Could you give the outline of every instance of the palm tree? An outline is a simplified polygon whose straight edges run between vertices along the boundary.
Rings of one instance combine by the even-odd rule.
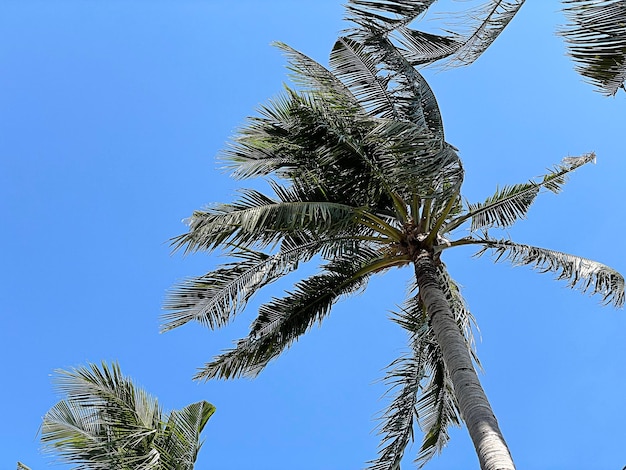
[[[201,444],[199,437],[210,416],[214,413],[216,407],[205,401],[197,402],[182,409],[173,411],[166,416],[156,400],[122,374],[118,364],[109,365],[102,363],[101,367],[92,364],[67,371],[59,369],[57,380],[58,389],[68,396],[48,411],[44,417],[41,433],[41,439],[45,450],[55,454],[63,461],[77,465],[75,469],[94,470],[126,469],[141,470],[192,470]]]
[[[585,291],[599,293],[607,303],[624,304],[624,280],[617,272],[599,263],[571,255],[491,237],[487,229],[507,227],[526,214],[539,192],[560,190],[568,174],[594,159],[592,154],[566,160],[541,179],[502,189],[481,204],[463,205],[460,193],[464,172],[455,148],[445,141],[441,117],[434,94],[414,66],[421,57],[453,57],[471,43],[430,37],[420,44],[420,34],[393,18],[357,10],[358,4],[391,9],[390,2],[352,0],[348,8],[359,26],[337,41],[330,56],[330,70],[281,43],[299,90],[290,89],[267,105],[241,131],[222,157],[237,179],[265,177],[273,195],[246,188],[236,201],[196,212],[188,219],[189,231],[173,240],[173,247],[187,253],[222,250],[233,260],[202,276],[185,280],[172,290],[166,302],[165,331],[195,320],[213,329],[228,324],[256,291],[314,259],[321,261],[320,272],[296,283],[293,290],[262,305],[247,337],[240,339],[234,348],[219,355],[201,369],[195,379],[253,377],[297,339],[329,314],[334,303],[365,288],[370,277],[396,267],[412,266],[415,274],[415,290],[395,319],[410,335],[411,354],[392,363],[386,379],[397,391],[381,423],[382,445],[378,458],[370,462],[370,469],[397,469],[412,435],[415,419],[426,434],[417,460],[423,464],[446,444],[448,426],[462,421],[466,424],[483,469],[510,469],[515,468],[494,414],[475,372],[471,332],[472,317],[440,257],[445,250],[462,245],[477,245],[497,257],[552,273]],[[432,2],[396,2],[416,17]],[[397,32],[405,47],[389,38]],[[469,235],[457,235],[469,223]],[[473,44],[493,40],[493,34]],[[431,45],[420,50],[419,44]]]

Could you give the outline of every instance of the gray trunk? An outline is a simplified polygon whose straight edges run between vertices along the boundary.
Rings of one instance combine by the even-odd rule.
[[[514,470],[515,466],[494,414],[476,373],[471,356],[462,333],[453,315],[445,295],[439,284],[436,266],[432,256],[427,250],[421,250],[415,255],[414,263],[420,296],[427,310],[433,330],[443,355],[444,361],[451,378],[462,417],[467,427],[477,453],[482,470]]]

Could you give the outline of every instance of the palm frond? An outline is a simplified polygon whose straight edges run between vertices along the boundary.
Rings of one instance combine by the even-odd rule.
[[[201,446],[200,435],[206,424],[215,411],[215,406],[205,401],[201,401],[187,406],[180,410],[171,411],[163,432],[159,437],[155,445],[164,457],[161,463],[164,469],[181,470],[193,470]]]
[[[402,196],[410,200],[415,193],[423,197],[430,197],[430,191],[424,188],[438,188],[443,180],[458,181],[462,176],[462,167],[455,148],[445,141],[443,124],[438,104],[432,90],[424,78],[407,60],[404,54],[387,38],[377,37],[373,39],[367,48],[376,51],[376,58],[389,84],[389,95],[392,100],[398,120],[379,120],[377,126],[371,129],[368,134],[377,159],[382,164],[388,163],[387,168],[395,170],[384,172],[394,186],[407,186],[409,190],[401,191]],[[389,157],[397,159],[393,164]]]
[[[622,0],[564,0],[564,12],[569,22],[559,33],[565,38],[568,49],[568,54],[574,61],[576,71],[591,83],[601,92],[606,95],[615,95],[620,88],[624,88],[624,84],[626,80],[626,3]]]
[[[118,425],[127,426],[131,429],[148,429],[152,427],[159,421],[162,412],[156,399],[134,385],[131,380],[123,376],[118,364],[114,363],[110,366],[103,362],[100,367],[94,364],[79,367],[68,371],[58,369],[55,384],[58,390],[68,396],[69,400],[85,406],[92,406],[99,407],[103,405],[114,404],[114,406],[106,406],[107,415],[103,418],[116,422],[117,418],[124,417]]]
[[[449,145],[444,143],[441,116],[434,94],[424,79],[389,41],[384,40],[376,53],[370,53],[374,48],[367,47],[349,38],[340,38],[330,60],[335,75],[291,49],[293,69],[310,75],[301,79],[308,83],[308,93],[289,92],[260,111],[263,116],[253,119],[239,134],[233,146],[223,154],[229,166],[240,177],[258,176],[273,173],[303,187],[307,185],[328,201],[350,199],[351,205],[371,207],[376,211],[393,211],[393,185],[402,184],[410,189],[403,192],[403,196],[410,197],[414,192],[438,186],[431,181],[434,174],[439,178],[447,169],[460,166],[458,158]],[[356,107],[350,103],[336,107],[337,100],[325,98],[330,93],[346,98],[347,92],[336,82],[341,78],[360,102]],[[377,63],[383,63],[387,71],[378,75]],[[190,237],[182,237],[175,241],[186,243]],[[212,234],[218,244],[225,240]],[[366,116],[366,111],[379,117]]]
[[[323,195],[323,200],[338,201],[356,206],[367,206],[371,208],[386,206],[391,202],[391,184],[376,158],[374,149],[378,142],[371,139],[371,129],[377,125],[379,120],[370,117],[356,116],[344,120],[328,109],[316,98],[301,97],[301,105],[294,113],[302,123],[315,123],[315,127],[304,126],[298,130],[299,140],[295,140],[302,148],[306,150],[295,166],[286,171],[282,171],[279,176],[291,180],[296,187],[294,194],[303,199],[302,189],[307,188],[313,194]]]
[[[235,172],[247,176],[257,176],[274,172],[278,177],[287,179],[302,187],[307,186],[320,194],[319,200],[348,202],[355,206],[380,206],[390,200],[385,179],[368,153],[370,144],[362,141],[376,123],[359,114],[344,115],[328,108],[324,101],[314,96],[298,95],[292,92],[277,104],[278,108],[264,110],[265,116],[252,120],[249,126],[243,129],[232,147],[224,154],[224,158]]]
[[[389,257],[374,250],[362,249],[354,253],[335,259],[324,265],[322,272],[297,283],[292,292],[288,292],[284,298],[276,298],[260,307],[258,316],[251,326],[249,336],[238,341],[235,347],[218,356],[197,373],[195,379],[234,378],[241,376],[255,376],[274,358],[287,348],[317,322],[321,323],[332,307],[340,298],[354,294],[364,288],[370,276],[374,273],[409,262],[406,257]]]
[[[422,76],[409,61],[406,51],[402,51],[387,38],[383,36],[374,36],[361,43],[351,37],[341,38],[336,44],[331,57],[332,70],[349,85],[355,89],[354,93],[362,98],[364,107],[379,117],[396,119],[411,122],[436,138],[443,142],[443,125],[438,105],[432,90]]]
[[[442,143],[411,123],[394,121],[383,121],[377,128],[371,132],[371,139],[376,141],[374,157],[396,193],[405,200],[410,200],[416,194],[423,198],[439,196],[449,195],[447,190],[463,178],[463,168],[459,157],[454,147],[446,143]]]
[[[439,35],[428,33],[405,27],[399,27],[389,37],[398,43],[403,49],[403,55],[412,66],[420,66],[427,65],[448,57],[456,53],[464,44],[457,35]]]
[[[401,175],[408,176],[411,181],[421,178],[426,181],[419,185],[425,187],[431,186],[434,177],[430,171],[442,168],[457,160],[450,155],[439,154],[442,143],[434,139],[421,128],[410,122],[390,120],[381,120],[376,128],[372,129],[368,135],[368,141],[374,143],[375,153],[374,157],[383,174],[395,182],[399,180]]]
[[[450,378],[444,366],[443,361],[439,360],[435,365],[435,369],[430,374],[430,380],[424,387],[417,405],[417,414],[422,417],[420,424],[421,428],[426,430],[416,461],[421,468],[434,456],[442,451],[450,439],[448,431],[451,426],[460,426],[461,419]]]
[[[468,214],[471,218],[471,225],[470,230],[474,232],[481,229],[492,227],[506,227],[510,226],[518,220],[525,217],[540,191],[540,186],[532,181],[531,182],[508,186],[496,190],[495,194],[486,199],[483,203],[469,204],[469,212]]]
[[[286,87],[287,93],[272,100],[260,109],[261,117],[250,118],[247,126],[240,130],[232,146],[219,156],[226,162],[226,168],[233,170],[233,176],[237,178],[246,178],[268,174],[285,166],[299,166],[303,162],[296,159],[305,157],[310,144],[315,138],[306,138],[310,134],[320,137],[320,130],[326,129],[338,136],[338,140],[354,126],[355,117],[362,115],[363,111],[358,102],[349,89],[331,72],[313,59],[283,43],[275,43],[288,58],[288,68],[291,72],[291,79],[300,87],[300,94]],[[311,107],[313,102],[318,113],[300,113],[303,107]],[[329,115],[333,120],[323,118]],[[318,138],[317,145],[323,140]]]
[[[443,145],[444,135],[443,124],[438,104],[432,90],[424,78],[414,67],[407,57],[405,52],[396,47],[388,38],[375,38],[370,41],[370,47],[378,51],[379,59],[384,72],[388,74],[394,99],[399,114],[403,119],[407,120],[424,129],[424,133],[429,133]]]
[[[408,24],[428,9],[437,0],[349,0],[346,6],[347,14],[346,19],[358,25],[359,29],[374,30],[381,34],[391,31],[397,28]]]
[[[420,383],[425,374],[421,356],[413,349],[411,354],[405,354],[390,364],[384,380],[389,387],[388,393],[395,393],[392,403],[381,417],[381,425],[378,432],[383,435],[378,458],[369,462],[367,468],[371,470],[391,470],[400,468],[400,463],[404,455],[406,448],[414,439],[414,422],[418,415],[417,406],[417,397],[420,387]]]
[[[88,408],[72,401],[64,401],[58,403],[48,411],[44,417],[41,433],[44,446],[43,451],[51,453],[57,453],[60,459],[68,462],[77,463],[94,460],[95,457],[101,457],[106,451],[107,438],[102,429],[102,423],[99,416]],[[110,462],[116,459],[109,450],[106,461]]]
[[[247,302],[255,293],[264,286],[287,274],[297,267],[299,261],[305,261],[313,255],[309,247],[298,247],[287,252],[283,251],[271,256],[263,253],[250,250],[241,253],[243,260],[226,264],[211,272],[199,277],[184,280],[169,293],[163,307],[170,312],[162,316],[164,323],[160,331],[165,332],[183,325],[191,321],[196,321],[212,329],[218,328],[228,323],[236,314],[244,309]]]
[[[239,129],[234,139],[219,155],[218,159],[223,162],[225,170],[231,171],[231,176],[237,179],[253,178],[267,175],[284,167],[294,166],[296,157],[302,154],[300,146],[290,142],[291,129],[294,125],[293,111],[297,104],[293,93],[284,93],[273,99],[259,109],[260,116],[248,118],[247,125]]]
[[[348,113],[358,112],[360,107],[350,89],[335,75],[325,67],[301,52],[294,49],[282,42],[277,42],[273,44],[280,49],[284,53],[288,60],[288,69],[292,72],[290,77],[294,83],[298,86],[301,91],[323,97],[324,101],[332,106],[335,110],[340,111],[344,108],[343,112]]]
[[[456,32],[456,39],[460,44],[456,51],[448,58],[447,66],[469,65],[474,62],[497,38],[506,27],[523,5],[525,0],[491,0],[479,7],[459,13],[460,26],[468,32]]]
[[[595,153],[591,153],[578,157],[566,157],[560,164],[556,166],[548,173],[537,180],[532,180],[526,183],[508,186],[496,190],[495,194],[486,199],[483,203],[469,204],[467,212],[449,223],[443,230],[450,231],[461,225],[465,221],[471,218],[471,225],[470,230],[473,232],[492,227],[504,228],[510,226],[521,218],[525,218],[531,206],[543,188],[554,193],[559,193],[566,182],[568,175],[580,167],[591,162],[595,162]]]
[[[247,125],[240,129],[232,143],[220,156],[227,169],[233,171],[233,176],[240,179],[267,175],[273,173],[289,178],[293,173],[298,174],[301,170],[316,173],[317,161],[326,154],[355,154],[355,148],[349,141],[359,140],[359,134],[365,132],[371,126],[362,109],[358,108],[358,103],[345,105],[339,102],[345,95],[334,98],[329,98],[330,92],[322,90],[308,93],[299,93],[288,88],[285,92],[259,109],[260,116],[249,118]]]
[[[615,270],[601,263],[573,255],[523,244],[518,244],[506,239],[498,240],[485,239],[475,241],[484,246],[477,254],[478,257],[488,250],[492,250],[496,261],[507,260],[514,265],[528,265],[540,272],[554,272],[558,280],[563,280],[567,282],[568,287],[576,288],[585,293],[599,294],[604,304],[612,304],[617,307],[623,306],[625,300],[624,285],[624,278]]]
[[[380,64],[377,57],[369,51],[365,45],[349,38],[345,37],[337,40],[331,52],[330,65],[335,75],[342,80],[370,115],[389,119],[398,117],[396,111],[393,99],[388,92],[389,79],[378,75]]]
[[[255,246],[263,247],[278,243],[287,235],[310,231],[321,235],[325,233],[336,232],[347,229],[352,225],[355,217],[355,208],[343,204],[321,201],[282,201],[271,198],[255,190],[241,190],[242,198],[234,203],[217,205],[204,211],[196,211],[188,221],[190,227],[189,232],[173,239],[172,244],[175,251],[185,247],[185,253],[199,251],[212,251],[222,246],[233,245],[248,248]]]
[[[425,332],[429,328],[427,317],[423,311],[419,302],[415,300],[399,313],[395,313],[393,319],[405,329],[410,332],[410,352],[404,354],[389,364],[384,380],[388,387],[387,394],[393,396],[392,401],[380,418],[378,433],[383,436],[379,448],[378,458],[369,462],[368,469],[373,470],[393,470],[399,468],[407,446],[414,440],[414,424],[419,418],[417,407],[419,394],[422,380],[427,376],[428,359],[424,354],[427,350],[427,344],[424,340]]]
[[[211,272],[199,277],[184,280],[170,292],[164,305],[169,312],[162,317],[165,322],[161,331],[168,331],[191,321],[196,321],[212,329],[220,327],[228,323],[236,314],[244,309],[249,299],[263,287],[296,269],[301,262],[307,262],[317,254],[331,253],[335,254],[356,249],[355,244],[359,242],[351,238],[343,238],[302,240],[286,239],[278,253],[271,255],[252,250],[236,251],[229,253],[241,260],[229,263]]]

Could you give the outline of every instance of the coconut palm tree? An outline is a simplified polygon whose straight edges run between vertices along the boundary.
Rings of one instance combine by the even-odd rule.
[[[214,329],[228,324],[256,291],[312,260],[321,261],[320,272],[296,283],[293,290],[262,305],[247,337],[240,339],[234,348],[217,356],[197,373],[196,379],[253,377],[304,333],[329,314],[334,303],[365,288],[371,277],[397,267],[412,267],[416,278],[413,293],[395,319],[409,334],[412,353],[392,363],[386,379],[397,391],[381,423],[382,444],[378,458],[369,463],[371,469],[398,469],[416,420],[426,434],[417,459],[423,464],[447,443],[449,425],[465,422],[483,469],[513,469],[514,465],[496,419],[476,374],[471,332],[472,319],[458,290],[441,259],[444,250],[463,245],[478,245],[482,251],[493,251],[497,258],[555,273],[571,285],[602,295],[605,301],[620,306],[624,301],[624,279],[605,265],[575,256],[492,237],[487,229],[506,227],[525,215],[541,191],[559,191],[569,173],[594,159],[592,154],[565,160],[543,178],[500,190],[482,204],[465,205],[460,195],[464,171],[454,147],[446,142],[440,112],[433,92],[414,66],[418,57],[446,55],[445,46],[461,52],[459,45],[431,38],[424,43],[437,46],[419,51],[419,35],[383,15],[340,38],[331,51],[330,70],[282,43],[298,91],[287,87],[285,93],[265,106],[242,129],[222,157],[237,179],[262,177],[268,181],[273,195],[246,188],[236,201],[196,212],[188,219],[189,231],[173,240],[173,247],[186,253],[222,250],[233,260],[202,276],[185,280],[169,293],[163,330],[173,329],[193,320]],[[431,2],[398,2],[417,15]],[[370,4],[386,5],[393,2],[351,1],[348,8]],[[399,46],[389,36],[399,30],[408,47]],[[469,224],[469,235],[458,233]]]
[[[156,400],[122,374],[118,364],[108,365],[104,363],[99,367],[93,364],[70,370],[58,370],[57,387],[66,397],[44,415],[41,437],[45,450],[58,456],[60,460],[76,465],[75,469],[94,470],[126,469],[141,470],[193,470],[200,446],[199,435],[216,408],[204,400],[165,415]]]

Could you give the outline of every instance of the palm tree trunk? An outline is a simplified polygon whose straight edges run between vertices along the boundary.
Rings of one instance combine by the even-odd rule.
[[[482,470],[514,470],[515,466],[494,414],[479,380],[463,335],[453,315],[446,297],[439,284],[436,266],[432,254],[421,248],[414,257],[414,266],[420,295],[428,313],[433,330],[443,355],[446,367],[450,374],[460,411],[476,450]]]

